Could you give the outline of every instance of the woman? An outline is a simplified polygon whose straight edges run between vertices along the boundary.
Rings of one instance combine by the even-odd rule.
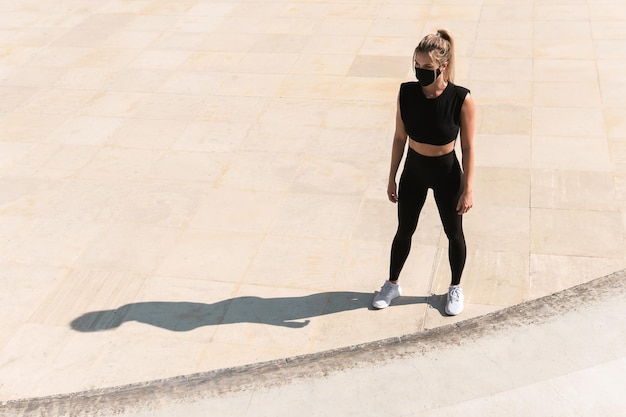
[[[472,193],[473,167],[474,163],[473,142],[475,118],[475,105],[468,89],[453,84],[454,76],[454,53],[452,36],[445,30],[439,30],[434,34],[426,35],[420,42],[413,55],[415,71],[418,81],[402,83],[399,93],[389,179],[387,192],[390,202],[397,203],[398,215],[398,228],[391,247],[390,276],[374,299],[373,306],[379,309],[387,307],[393,299],[399,297],[402,291],[398,281],[401,270],[409,254],[412,236],[416,229],[419,216],[425,202],[428,189],[432,188],[444,230],[449,241],[449,259],[452,276],[447,298],[446,314],[456,315],[462,312],[464,298],[460,283],[466,257],[466,246],[462,226],[462,216],[473,206]],[[396,175],[406,146],[407,136],[409,144],[405,163],[397,190]],[[462,170],[454,150],[456,139],[460,132],[462,153]]]

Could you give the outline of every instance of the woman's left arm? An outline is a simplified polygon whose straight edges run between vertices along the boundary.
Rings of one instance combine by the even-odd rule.
[[[456,208],[459,215],[466,213],[473,207],[473,187],[474,165],[474,145],[475,113],[475,104],[469,92],[465,98],[464,102],[461,109],[460,120],[460,134],[462,154],[462,162],[464,177],[463,192],[460,197]]]

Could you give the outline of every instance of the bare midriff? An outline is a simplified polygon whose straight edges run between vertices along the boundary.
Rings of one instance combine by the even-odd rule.
[[[419,154],[431,157],[435,157],[445,155],[450,153],[454,150],[455,144],[455,140],[445,145],[434,145],[417,142],[413,139],[409,139],[409,147]]]

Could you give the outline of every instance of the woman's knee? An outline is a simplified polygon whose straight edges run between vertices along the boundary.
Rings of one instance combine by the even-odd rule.
[[[396,232],[394,240],[411,241],[412,237],[416,230],[416,225],[415,227],[409,226],[404,226],[406,227],[399,226]]]
[[[451,243],[454,242],[458,243],[465,242],[464,232],[461,224],[450,225],[444,226],[444,232]]]

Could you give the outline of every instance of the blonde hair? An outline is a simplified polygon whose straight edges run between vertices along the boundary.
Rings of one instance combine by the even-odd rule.
[[[436,33],[427,35],[420,41],[414,52],[414,55],[418,53],[426,53],[430,56],[432,60],[440,65],[447,63],[446,69],[444,73],[445,79],[450,82],[454,82],[454,42],[450,33],[444,29],[439,29]]]

